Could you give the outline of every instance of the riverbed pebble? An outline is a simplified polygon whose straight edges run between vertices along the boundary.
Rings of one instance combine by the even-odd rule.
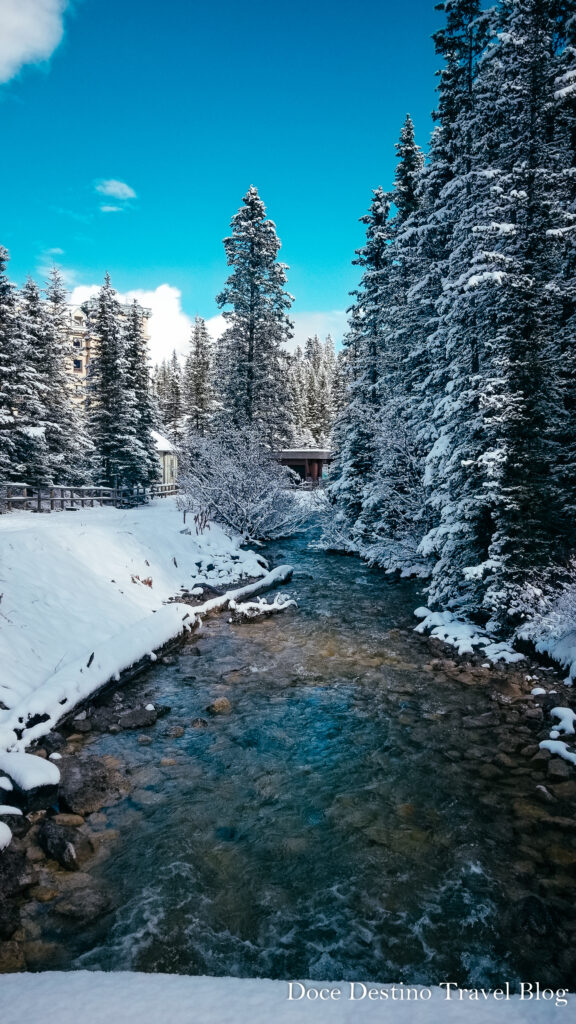
[[[61,812],[51,817],[53,822],[58,825],[77,827],[84,825],[85,819],[81,815],[70,813]]]
[[[232,710],[232,706],[229,700],[225,697],[220,697],[215,699],[212,703],[207,706],[206,710],[212,715],[229,714]]]
[[[183,737],[185,733],[185,728],[180,725],[174,725],[169,729],[165,732],[166,737],[174,739]]]

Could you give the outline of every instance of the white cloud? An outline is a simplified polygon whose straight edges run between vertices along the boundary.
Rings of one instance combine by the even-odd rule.
[[[317,335],[323,341],[329,333],[338,347],[347,328],[347,316],[345,310],[331,310],[333,311],[302,312],[292,314],[291,318],[294,322],[294,337],[288,346],[292,351],[298,345],[303,345],[307,338]]]
[[[102,205],[100,208],[101,212],[105,213],[109,213],[122,212],[122,208],[121,207],[106,205]]]
[[[122,200],[126,200],[136,198],[136,193],[134,189],[124,182],[113,179],[103,180],[96,183],[96,191],[107,196]]]
[[[14,77],[25,64],[36,63],[50,57],[63,38],[63,14],[70,0],[0,0],[0,82],[5,82]]]
[[[64,255],[64,250],[58,247],[52,247],[54,248],[49,248],[45,250],[46,255],[53,256]]]
[[[170,357],[174,348],[181,357],[187,356],[193,319],[182,310],[182,294],[178,288],[165,283],[152,290],[137,289],[124,293],[118,293],[118,299],[124,303],[130,303],[135,299],[143,306],[152,309],[152,315],[148,323],[150,338],[149,346],[152,363],[156,364]],[[287,346],[290,350],[305,342],[306,338],[317,333],[322,340],[330,333],[337,344],[341,339],[346,325],[346,314],[342,311],[294,313],[295,329],[295,339]],[[70,301],[77,306],[99,293],[100,285],[81,285],[73,288]],[[213,339],[220,337],[226,326],[222,313],[206,319],[208,331]]]
[[[124,303],[130,303],[135,299],[143,306],[152,309],[152,316],[148,322],[150,337],[149,347],[152,363],[155,364],[169,357],[174,349],[182,356],[187,355],[192,321],[183,311],[181,305],[181,293],[179,289],[168,284],[163,284],[152,290],[135,289],[126,293],[118,293],[118,299]],[[72,291],[70,301],[77,305],[98,294],[100,285],[76,286]]]
[[[338,347],[347,326],[347,316],[345,311],[334,310],[330,311],[306,312],[294,313],[290,315],[294,323],[294,337],[287,345],[288,351],[293,351],[299,345],[303,346],[307,338],[317,334],[322,341],[330,334]],[[226,325],[223,315],[219,314],[207,320],[207,326],[212,338],[219,338],[225,329]]]

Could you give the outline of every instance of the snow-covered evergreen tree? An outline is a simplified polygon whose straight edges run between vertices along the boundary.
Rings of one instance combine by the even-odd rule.
[[[14,380],[17,355],[15,332],[15,302],[14,289],[7,276],[7,267],[9,256],[7,249],[0,245],[0,480],[12,480],[16,461],[15,436],[14,432],[15,422],[15,405]]]
[[[276,261],[280,247],[274,222],[266,218],[266,210],[256,188],[252,185],[243,200],[244,204],[231,221],[232,234],[224,242],[228,264],[233,270],[217,300],[219,307],[232,306],[222,314],[228,325],[218,344],[217,378],[224,419],[239,427],[255,427],[266,444],[273,447],[285,445],[291,436],[289,383],[280,353],[285,342],[292,336],[292,326],[287,314],[293,299],[284,289],[287,266]]]
[[[557,458],[558,392],[554,336],[559,314],[556,286],[557,262],[549,235],[555,178],[550,142],[557,23],[554,0],[511,0],[500,5],[494,38],[482,59],[473,84],[472,102],[460,128],[470,147],[464,154],[461,174],[450,183],[456,214],[451,238],[449,268],[440,305],[440,325],[451,373],[437,408],[439,439],[429,459],[433,498],[440,512],[439,524],[427,538],[439,557],[434,573],[432,599],[491,614],[499,624],[521,615],[529,580],[558,554],[562,518],[552,479]]]
[[[94,445],[94,477],[98,483],[108,486],[132,485],[143,481],[138,479],[138,468],[147,459],[135,432],[135,415],[136,401],[134,391],[127,386],[127,363],[120,307],[107,272],[104,284],[99,292],[94,323],[94,329],[97,340],[97,353],[90,363],[88,382],[89,420],[91,439]]]
[[[130,395],[131,425],[136,443],[133,447],[133,462],[129,477],[131,483],[149,486],[160,478],[160,465],[153,432],[159,425],[158,411],[153,397],[148,362],[148,350],[143,328],[142,315],[138,303],[134,300],[127,315],[124,327],[124,343],[126,372],[125,389]]]
[[[213,345],[204,319],[196,316],[190,340],[191,348],[185,363],[183,379],[183,404],[184,412],[187,417],[187,430],[203,437],[210,432],[216,406],[213,372]]]
[[[56,484],[85,484],[89,478],[92,447],[87,431],[84,402],[74,387],[70,371],[73,358],[73,350],[70,338],[70,315],[65,288],[60,271],[55,267],[51,270],[45,291],[46,300],[43,309],[43,328],[36,347],[39,366],[45,383],[46,435],[52,480]]]
[[[38,287],[32,279],[28,278],[17,300],[17,312],[13,322],[14,359],[12,379],[15,420],[13,431],[14,448],[13,459],[13,471],[16,477],[33,485],[43,485],[51,482],[51,477],[46,437],[46,386],[43,378],[37,345],[42,336],[44,321],[42,301]]]
[[[177,444],[181,442],[184,435],[184,418],[185,410],[183,396],[183,371],[176,350],[173,350],[172,357],[167,361],[163,385],[164,392],[161,404],[162,419],[165,431],[170,440]]]

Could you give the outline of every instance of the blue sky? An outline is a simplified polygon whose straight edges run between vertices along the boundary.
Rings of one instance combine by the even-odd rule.
[[[214,298],[227,276],[222,239],[248,185],[256,184],[283,241],[281,258],[290,265],[289,284],[300,332],[311,327],[341,331],[342,315],[359,274],[350,261],[364,234],[358,218],[367,210],[372,187],[393,183],[395,143],[407,110],[414,118],[419,142],[425,146],[430,133],[437,62],[430,34],[442,22],[432,0],[403,2],[296,0],[284,5],[265,2],[163,0],[0,0],[0,117],[3,146],[4,205],[0,241],[12,251],[11,276],[21,282],[28,271],[39,279],[52,258],[62,265],[71,286],[95,286],[108,268],[119,291],[154,295],[163,284],[166,310],[211,318],[217,313]],[[164,320],[164,334],[175,331],[176,320]],[[117,185],[101,185],[109,181],[126,184],[133,197]]]

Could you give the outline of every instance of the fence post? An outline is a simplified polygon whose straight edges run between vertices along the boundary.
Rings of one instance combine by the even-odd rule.
[[[42,492],[40,487],[38,487],[37,502],[37,511],[40,512],[42,511]]]

